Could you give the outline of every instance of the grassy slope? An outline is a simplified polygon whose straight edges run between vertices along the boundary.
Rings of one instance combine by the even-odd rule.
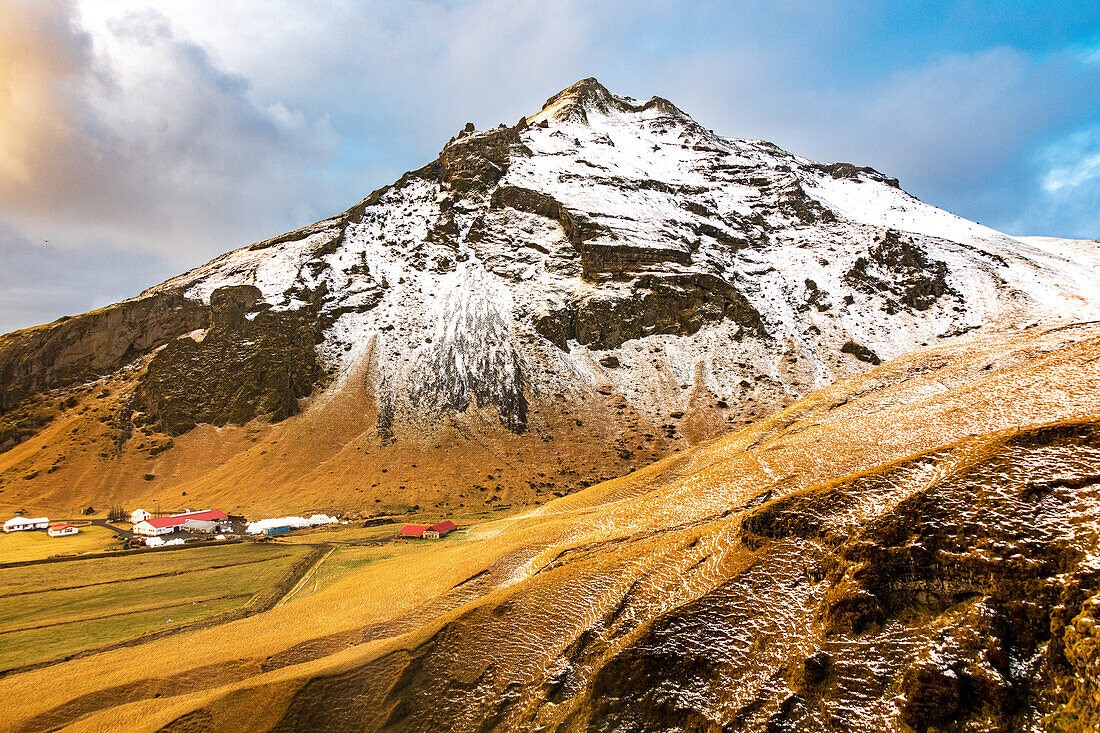
[[[559,491],[573,490],[646,464],[688,443],[636,414],[616,396],[593,392],[584,409],[564,416],[553,398],[532,397],[530,430],[519,436],[502,428],[494,410],[473,409],[448,424],[397,436],[396,443],[382,445],[376,431],[377,409],[362,383],[372,380],[369,353],[337,384],[303,402],[302,413],[275,425],[258,420],[245,426],[201,426],[173,440],[173,447],[160,452],[149,448],[166,443],[168,436],[137,431],[118,448],[119,428],[112,417],[127,403],[140,372],[130,371],[106,378],[79,393],[79,405],[65,409],[36,436],[0,454],[0,511],[34,507],[46,513],[71,513],[85,506],[163,507],[216,506],[230,512],[263,515],[340,510],[364,515],[416,505],[454,509],[544,502]],[[694,413],[689,413],[682,426],[685,435],[698,433],[688,425]],[[608,424],[607,415],[617,415],[616,422]],[[630,451],[625,459],[618,446]]]
[[[179,637],[161,638],[141,647],[148,655],[121,650],[67,663],[59,682],[57,667],[0,679],[0,694],[25,702],[0,714],[6,721],[78,722],[74,729],[93,730],[125,726],[151,730],[196,707],[244,729],[265,729],[307,678],[355,668],[390,651],[413,647],[461,612],[507,603],[511,617],[524,619],[522,627],[494,628],[491,615],[470,631],[469,643],[517,675],[534,674],[595,618],[611,613],[627,594],[635,598],[631,612],[645,619],[700,595],[754,561],[754,554],[733,540],[744,507],[767,490],[772,498],[809,490],[852,475],[873,474],[898,461],[947,446],[980,453],[984,441],[1029,426],[1100,417],[1100,325],[1064,329],[1038,329],[995,336],[970,336],[885,364],[871,373],[825,388],[768,419],[627,476],[550,503],[528,514],[475,527],[461,541],[407,545],[394,550],[349,550],[300,597],[263,615],[187,635],[185,655]],[[451,672],[475,680],[487,661],[476,653]],[[260,668],[261,661],[282,653],[286,664]],[[209,664],[221,670],[218,675],[188,674]],[[170,670],[154,660],[165,655],[177,660]],[[57,707],[78,697],[82,702],[74,708]]]
[[[10,562],[33,561],[59,555],[80,554],[108,550],[116,541],[117,535],[107,528],[86,524],[77,535],[62,537],[50,537],[43,531],[9,533],[0,535],[0,562]]]

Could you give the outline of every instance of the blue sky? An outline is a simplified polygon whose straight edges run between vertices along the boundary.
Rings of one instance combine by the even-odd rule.
[[[375,188],[428,161],[467,120],[482,128],[538,111],[543,100],[582,77],[596,76],[613,91],[635,97],[664,96],[722,134],[767,139],[806,157],[868,164],[901,180],[903,188],[929,202],[1012,234],[1100,238],[1100,3],[834,2],[799,0],[724,2],[443,0],[340,0],[197,3],[189,0],[0,0],[0,333],[115,302],[222,252],[341,211]]]

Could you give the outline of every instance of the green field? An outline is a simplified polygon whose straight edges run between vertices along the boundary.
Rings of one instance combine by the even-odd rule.
[[[102,648],[132,638],[214,618],[253,603],[259,606],[280,596],[294,580],[295,564],[311,553],[311,547],[285,545],[281,546],[250,543],[43,564],[0,570],[0,670],[48,661],[91,649]]]
[[[66,537],[49,537],[45,531],[27,531],[0,534],[0,563],[23,561],[34,561],[57,555],[80,554],[108,550],[113,545],[119,545],[116,534],[109,529],[99,526],[90,525],[80,527],[80,533]]]
[[[307,582],[294,594],[293,599],[301,599],[325,589],[348,573],[380,560],[389,558],[407,551],[405,547],[337,546],[309,578]]]

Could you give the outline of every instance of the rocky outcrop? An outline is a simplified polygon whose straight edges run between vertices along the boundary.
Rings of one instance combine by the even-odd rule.
[[[442,152],[438,160],[441,180],[452,191],[461,194],[485,192],[503,177],[509,166],[511,158],[516,155],[531,155],[530,151],[521,141],[519,135],[521,126],[509,128],[502,126],[487,132],[463,135],[449,143]]]
[[[873,365],[881,364],[881,358],[872,350],[854,341],[848,340],[841,348],[841,353],[851,354],[860,360]]]
[[[674,247],[642,247],[614,241],[599,240],[585,243],[580,246],[583,278],[595,282],[604,277],[615,279],[625,279],[632,275],[667,264],[689,264],[691,260],[691,251]]]
[[[178,435],[203,422],[216,425],[243,424],[261,415],[277,421],[298,413],[298,399],[310,394],[321,373],[316,354],[316,314],[310,309],[295,311],[272,311],[258,305],[259,290],[252,286],[236,286],[216,289],[211,298],[211,321],[209,330],[199,339],[183,336],[170,342],[152,358],[131,406],[169,435]]]
[[[656,334],[690,335],[706,324],[728,319],[739,325],[742,332],[755,337],[767,336],[758,312],[735,288],[719,278],[700,274],[676,276],[643,276],[634,281],[630,289],[609,295],[585,297],[572,301],[566,308],[555,310],[535,318],[534,325],[539,333],[560,348],[565,349],[570,339],[600,349],[614,348],[629,340]]]
[[[835,179],[844,179],[856,181],[866,178],[882,182],[894,188],[900,188],[899,179],[889,177],[868,166],[857,166],[851,163],[838,162],[834,163],[813,163],[810,167],[828,174]]]
[[[954,293],[947,282],[948,269],[945,262],[930,259],[920,246],[909,236],[892,229],[886,228],[877,233],[867,257],[859,257],[845,276],[845,281],[853,287],[866,293],[882,294],[887,297],[886,308],[888,313],[895,312],[897,308],[902,306],[914,311],[927,311],[940,298]]]
[[[162,291],[77,316],[64,318],[47,325],[15,332],[0,338],[0,414],[9,411],[26,398],[44,390],[86,381],[114,371],[155,347],[179,335],[205,326],[208,311],[199,303],[185,297],[178,291]]]

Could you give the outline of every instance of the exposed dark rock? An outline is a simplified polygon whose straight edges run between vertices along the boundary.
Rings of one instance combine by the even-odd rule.
[[[928,258],[925,252],[908,236],[891,229],[884,229],[877,234],[873,245],[869,250],[869,258],[859,257],[845,276],[845,282],[854,288],[867,293],[878,293],[896,296],[902,304],[915,311],[928,310],[940,298],[953,292],[946,282],[948,269],[946,263]]]
[[[801,696],[808,697],[814,694],[826,680],[829,675],[832,659],[825,651],[818,650],[795,666],[791,676],[791,687]]]
[[[603,276],[610,276],[616,279],[627,279],[631,276],[654,266],[670,263],[685,265],[691,262],[691,251],[674,247],[659,248],[638,246],[603,239],[585,242],[580,246],[583,277],[591,281],[597,281]]]
[[[809,167],[829,174],[834,178],[839,179],[860,180],[861,176],[884,183],[896,188],[900,187],[898,179],[887,177],[873,168],[865,166],[861,167],[850,163],[836,162],[838,163],[813,163]]]
[[[800,311],[805,311],[812,307],[816,308],[820,312],[824,312],[832,308],[832,304],[825,300],[826,295],[824,291],[820,290],[814,280],[807,278],[804,282],[807,294],[806,302],[798,307]]]
[[[44,390],[89,380],[114,371],[155,347],[176,336],[205,326],[208,319],[208,309],[176,291],[164,291],[77,316],[64,318],[47,325],[15,332],[0,337],[0,414],[6,413],[27,397]]]
[[[199,343],[187,336],[175,339],[154,356],[135,396],[133,405],[155,418],[165,432],[177,436],[200,423],[223,424],[243,424],[258,416],[280,420],[298,412],[298,398],[308,396],[321,374],[314,347],[316,339],[316,315],[312,310],[247,312],[260,293],[250,285],[216,289],[211,298],[211,329]]]
[[[487,132],[465,136],[447,145],[439,156],[439,180],[447,185],[450,190],[460,195],[475,192],[484,192],[497,183],[508,169],[512,155],[530,155],[531,151],[519,139],[519,128],[498,128]]]
[[[733,252],[737,251],[753,244],[754,240],[746,236],[735,236],[713,225],[705,223],[695,225],[695,232],[700,235],[710,237]]]
[[[926,731],[930,725],[941,724],[954,718],[959,709],[961,694],[961,685],[959,677],[953,670],[934,663],[922,663],[909,668],[906,672],[901,685],[901,691],[904,701],[901,709],[903,721],[918,731]]]
[[[513,186],[502,186],[495,189],[491,197],[491,207],[496,208],[507,207],[545,217],[558,222],[569,240],[576,247],[580,247],[584,241],[604,232],[603,228],[581,216],[572,215],[562,204],[552,197],[529,189]]]
[[[807,225],[811,224],[828,223],[836,221],[836,217],[832,212],[807,193],[798,180],[794,179],[785,184],[777,192],[777,205],[779,210],[799,222]]]
[[[850,340],[841,347],[842,353],[850,354],[862,361],[875,365],[881,364],[881,359],[874,351],[867,347]]]
[[[573,302],[567,307],[535,318],[535,330],[563,350],[570,339],[600,349],[614,348],[628,340],[658,333],[685,335],[693,333],[705,324],[727,318],[737,323],[750,334],[763,338],[766,333],[759,314],[734,287],[714,276],[696,274],[673,276],[644,276],[637,279],[632,290],[620,296],[595,296]]]

